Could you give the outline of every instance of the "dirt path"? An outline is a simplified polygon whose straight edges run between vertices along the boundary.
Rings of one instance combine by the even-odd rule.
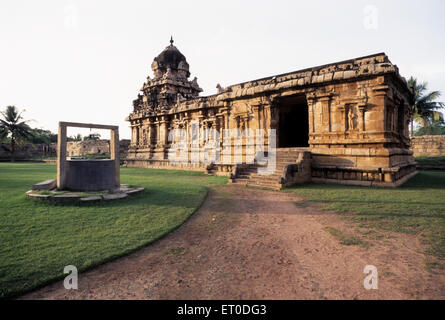
[[[21,297],[27,299],[236,299],[406,299],[445,298],[445,274],[431,274],[426,271],[422,247],[414,237],[401,234],[387,235],[384,239],[372,241],[372,245],[368,247],[342,245],[324,228],[330,226],[342,230],[353,230],[354,225],[339,219],[338,215],[320,210],[314,206],[297,205],[298,198],[294,194],[226,186],[211,190],[207,199],[199,211],[176,231],[154,244],[132,254],[79,275],[79,290],[64,290],[61,281]],[[365,265],[375,265],[379,272],[378,290],[365,290],[363,285]]]

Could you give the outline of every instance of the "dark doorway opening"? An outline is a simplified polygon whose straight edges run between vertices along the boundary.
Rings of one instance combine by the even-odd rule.
[[[294,96],[290,97],[281,98],[278,102],[279,116],[278,141],[278,148],[304,147],[308,147],[309,135],[309,124],[308,107],[305,96]]]

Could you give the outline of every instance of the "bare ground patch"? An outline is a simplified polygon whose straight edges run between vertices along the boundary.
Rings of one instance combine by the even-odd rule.
[[[415,236],[388,232],[376,234],[359,228],[352,222],[341,219],[336,214],[322,210],[312,203],[303,203],[295,194],[227,186],[210,189],[208,198],[199,211],[177,230],[158,242],[134,253],[79,275],[79,290],[66,291],[61,281],[25,295],[23,299],[429,299],[445,299],[445,274],[431,273],[426,270],[424,249]],[[365,265],[375,265],[379,272],[379,289],[368,291],[363,286]]]

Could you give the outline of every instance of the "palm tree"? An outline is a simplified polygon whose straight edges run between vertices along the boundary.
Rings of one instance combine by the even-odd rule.
[[[7,106],[5,111],[0,112],[4,119],[0,119],[0,141],[8,137],[10,138],[10,145],[11,161],[13,161],[13,157],[15,150],[15,145],[19,142],[29,140],[33,136],[32,129],[28,126],[27,121],[23,121],[22,113],[14,106]]]
[[[442,95],[439,91],[432,91],[427,93],[428,82],[424,82],[420,83],[416,78],[412,77],[408,80],[408,84],[414,91],[414,102],[412,106],[411,115],[411,136],[413,136],[413,127],[414,121],[421,123],[424,127],[428,127],[435,121],[443,121],[443,116],[439,110],[445,106],[445,103],[434,101]]]

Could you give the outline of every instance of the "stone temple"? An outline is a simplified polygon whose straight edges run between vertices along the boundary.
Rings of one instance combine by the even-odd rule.
[[[309,181],[357,185],[398,186],[416,174],[416,164],[412,155],[408,130],[413,93],[395,65],[391,63],[385,54],[381,53],[236,84],[223,88],[218,84],[218,94],[200,97],[201,90],[196,79],[190,80],[189,66],[184,55],[175,47],[172,41],[152,62],[153,78],[148,77],[133,105],[133,110],[126,120],[131,123],[132,136],[126,163],[127,167],[174,168],[206,171],[210,173],[229,176],[232,183],[253,186],[276,188]],[[169,135],[174,129],[182,129],[186,136],[186,142],[181,144],[183,161],[171,161],[169,154],[175,141]],[[213,162],[203,161],[193,156],[204,148],[212,138],[214,147],[222,156]],[[274,171],[267,174],[260,174],[259,170],[267,164],[267,159],[273,153],[275,159]],[[254,136],[241,135],[239,146],[234,148],[237,137],[225,135],[226,128],[236,132],[250,132]],[[204,135],[206,129],[212,129],[220,135]]]

